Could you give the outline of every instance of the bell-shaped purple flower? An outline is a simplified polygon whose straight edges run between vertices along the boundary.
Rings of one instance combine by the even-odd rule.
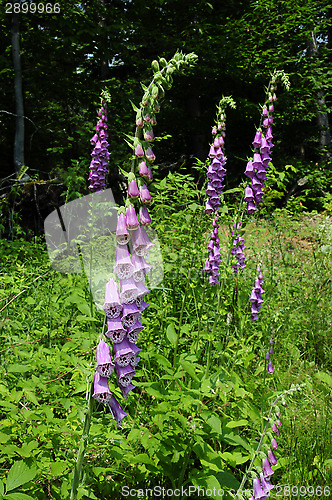
[[[124,367],[116,365],[116,369],[119,386],[126,387],[131,383],[132,379],[135,374],[135,370],[129,365],[128,365]]]
[[[122,310],[122,306],[120,301],[118,288],[117,285],[113,279],[110,279],[105,288],[105,301],[103,307],[103,309],[109,318],[115,318],[119,317]]]
[[[269,450],[268,453],[268,459],[271,465],[273,465],[273,466],[277,464],[277,460],[272,450]]]
[[[126,211],[126,218],[127,228],[131,230],[134,230],[138,228],[139,224],[135,210],[134,206],[131,204],[129,204]]]
[[[136,253],[132,253],[132,262],[134,267],[133,276],[135,282],[143,281],[144,280],[144,276],[151,270],[152,266],[145,261],[144,257],[139,257]]]
[[[156,158],[155,153],[154,155],[153,151],[151,147],[148,147],[146,150],[145,155],[148,161],[150,162],[154,162]]]
[[[140,207],[139,214],[140,222],[143,226],[151,224],[151,218],[149,214],[148,210],[145,205],[144,205]]]
[[[268,373],[273,374],[273,366],[271,360],[270,360],[268,364]]]
[[[142,145],[139,143],[138,143],[135,148],[134,153],[135,151],[135,156],[138,157],[144,157],[144,151]]]
[[[139,173],[144,179],[148,179],[149,174],[147,165],[146,165],[145,161],[141,161],[138,166],[139,172]]]
[[[276,440],[273,436],[272,438],[271,443],[272,448],[275,450],[278,448],[278,445]],[[274,465],[273,463],[272,465]]]
[[[132,243],[134,252],[139,256],[146,256],[149,249],[153,244],[150,240],[148,236],[144,227],[139,226],[132,234]]]
[[[136,343],[138,339],[139,334],[144,328],[144,327],[140,321],[138,319],[135,324],[129,327],[127,331],[127,338],[130,343]]]
[[[126,217],[125,215],[122,211],[118,216],[116,232],[116,239],[118,244],[122,245],[126,245],[130,239],[130,235],[128,230],[127,228]]]
[[[265,458],[262,461],[262,465],[263,475],[266,479],[266,477],[270,477],[274,472],[271,468],[270,462],[269,461],[267,457],[263,457]]]
[[[113,395],[108,403],[109,407],[114,419],[115,419],[118,428],[121,428],[121,423],[124,417],[128,415],[128,413],[124,412],[120,405],[114,396]]]
[[[140,194],[140,192],[139,190],[135,179],[133,179],[129,181],[128,186],[128,196],[131,198],[135,198],[133,199],[139,198]]]
[[[145,130],[144,135],[145,142],[146,141],[153,141],[155,139],[152,127],[151,129],[149,129]]]
[[[126,333],[126,331],[122,323],[120,318],[107,318],[107,330],[105,334],[113,343],[118,343],[122,342],[125,337]]]
[[[118,343],[113,345],[115,354],[114,357],[115,363],[120,366],[127,366],[129,365],[132,358],[132,357],[135,353],[132,347],[135,344],[130,344],[128,340],[126,338],[120,343]]]
[[[152,200],[152,197],[148,189],[144,183],[140,188],[139,194],[140,192],[140,198],[143,204],[150,204]]]
[[[136,387],[132,384],[130,383],[125,387],[121,386],[121,385],[119,386],[123,395],[125,401],[127,400],[129,392],[133,390]]]
[[[262,488],[266,496],[269,496],[270,491],[274,488],[274,487],[267,477],[264,477],[263,473],[261,473],[260,476],[260,480]]]
[[[130,361],[130,365],[134,368],[138,363],[140,359],[137,355],[138,355],[139,352],[141,352],[141,349],[134,344],[130,344],[132,347],[133,354]]]
[[[255,500],[263,499],[266,496],[263,490],[260,482],[258,477],[255,477],[253,481],[253,488],[254,496]]]
[[[136,303],[131,303],[133,304],[123,304],[123,314],[122,319],[123,327],[124,325],[127,329],[135,324],[137,320],[141,318],[141,312],[138,308]]]
[[[97,359],[96,371],[103,377],[109,377],[114,369],[114,365],[111,358],[110,347],[101,339],[97,347],[96,352],[96,361]]]
[[[118,278],[122,280],[130,278],[133,274],[134,268],[133,264],[132,264],[129,252],[128,247],[124,245],[117,245],[116,252],[116,263],[114,267],[114,271],[118,277]]]
[[[139,290],[138,289],[135,282],[131,276],[130,278],[126,279],[120,279],[120,298],[122,303],[125,304],[130,304],[134,302],[139,294]]]
[[[108,384],[108,378],[106,377],[101,376],[99,372],[96,371],[94,377],[94,391],[93,396],[97,401],[102,403],[106,403],[110,401],[112,397]]]

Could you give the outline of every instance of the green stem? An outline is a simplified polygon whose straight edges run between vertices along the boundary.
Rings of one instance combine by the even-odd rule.
[[[187,296],[187,293],[188,287],[186,287],[182,302],[181,310],[180,314],[178,330],[178,334],[175,342],[174,351],[173,364],[173,368],[175,368],[176,361],[177,357],[178,346],[181,334],[181,328],[183,319],[184,307]]]
[[[93,409],[93,405],[94,401],[92,397],[93,391],[93,382],[91,382],[90,388],[88,396],[88,402],[84,420],[82,436],[81,436],[79,449],[75,466],[70,497],[70,500],[77,500],[77,495],[78,487],[82,476],[82,472],[84,456],[88,440],[90,428]]]
[[[194,438],[192,436],[185,452],[184,459],[182,467],[179,478],[178,487],[180,489],[183,483],[184,477],[189,461],[194,442]]]

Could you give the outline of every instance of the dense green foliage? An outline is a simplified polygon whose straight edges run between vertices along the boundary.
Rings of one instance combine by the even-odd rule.
[[[122,430],[118,430],[109,412],[100,404],[95,405],[85,461],[83,482],[79,489],[79,498],[112,498],[119,495],[123,486],[138,488],[195,486],[203,488],[221,487],[226,490],[237,487],[257,445],[271,402],[292,384],[306,383],[302,392],[287,399],[288,407],[282,408],[282,425],[274,483],[323,487],[331,483],[331,348],[331,277],[332,226],[329,217],[309,216],[293,219],[283,213],[272,218],[246,221],[247,269],[235,277],[226,263],[230,240],[229,225],[233,209],[223,215],[221,241],[224,258],[223,284],[218,292],[207,284],[202,272],[209,232],[209,218],[203,214],[201,193],[187,174],[170,175],[158,183],[153,214],[163,253],[165,276],[162,287],[153,291],[143,320],[145,327],[140,336],[141,362],[136,378],[138,389],[130,394],[125,408],[129,413]],[[0,459],[3,482],[8,470],[7,487],[36,499],[68,499],[72,471],[82,430],[87,384],[94,370],[95,345],[103,323],[103,315],[92,308],[88,285],[83,276],[62,275],[49,269],[48,259],[43,242],[1,241],[1,400]],[[252,323],[248,299],[255,277],[257,261],[262,263],[265,281],[265,302],[257,322]],[[264,356],[272,331],[275,336],[274,375],[267,375]]]

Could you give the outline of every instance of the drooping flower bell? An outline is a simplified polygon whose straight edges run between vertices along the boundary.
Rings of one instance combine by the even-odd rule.
[[[105,301],[103,307],[106,314],[109,318],[115,318],[119,317],[122,310],[122,306],[120,301],[118,287],[114,280],[110,279],[105,288]]]
[[[109,377],[114,369],[114,365],[111,358],[110,347],[101,339],[97,347],[96,354],[97,363],[96,367],[96,371],[103,377]]]
[[[96,370],[94,377],[94,391],[93,396],[98,402],[105,403],[109,402],[111,400],[112,396],[111,392],[108,385],[108,378],[103,376],[97,371]]]
[[[262,293],[266,292],[264,291],[261,285],[261,281],[258,277],[255,281],[254,287],[252,291],[250,296],[251,308],[251,314],[253,321],[257,320],[258,318],[258,312],[261,307],[263,303],[262,294]],[[259,272],[261,272],[260,267],[259,268]]]
[[[108,402],[108,404],[114,419],[115,419],[118,428],[121,428],[121,423],[124,417],[125,417],[129,414],[128,413],[124,412],[122,408],[119,403],[113,395]]]

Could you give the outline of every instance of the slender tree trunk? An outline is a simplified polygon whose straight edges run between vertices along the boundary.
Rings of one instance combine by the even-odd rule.
[[[323,156],[327,156],[329,160],[331,153],[331,133],[330,131],[328,114],[326,110],[326,103],[325,96],[323,91],[317,91],[317,105],[318,111],[317,122],[319,129],[319,146]],[[315,32],[311,30],[308,46],[310,55],[317,57],[318,51],[316,36]],[[317,67],[317,71],[320,71],[319,67]]]
[[[19,26],[19,13],[13,13],[12,16],[11,37],[12,43],[12,51],[14,71],[14,84],[16,108],[16,124],[14,146],[14,168],[17,175],[24,164],[24,108],[23,103],[22,80],[20,49],[19,39],[20,35]]]

